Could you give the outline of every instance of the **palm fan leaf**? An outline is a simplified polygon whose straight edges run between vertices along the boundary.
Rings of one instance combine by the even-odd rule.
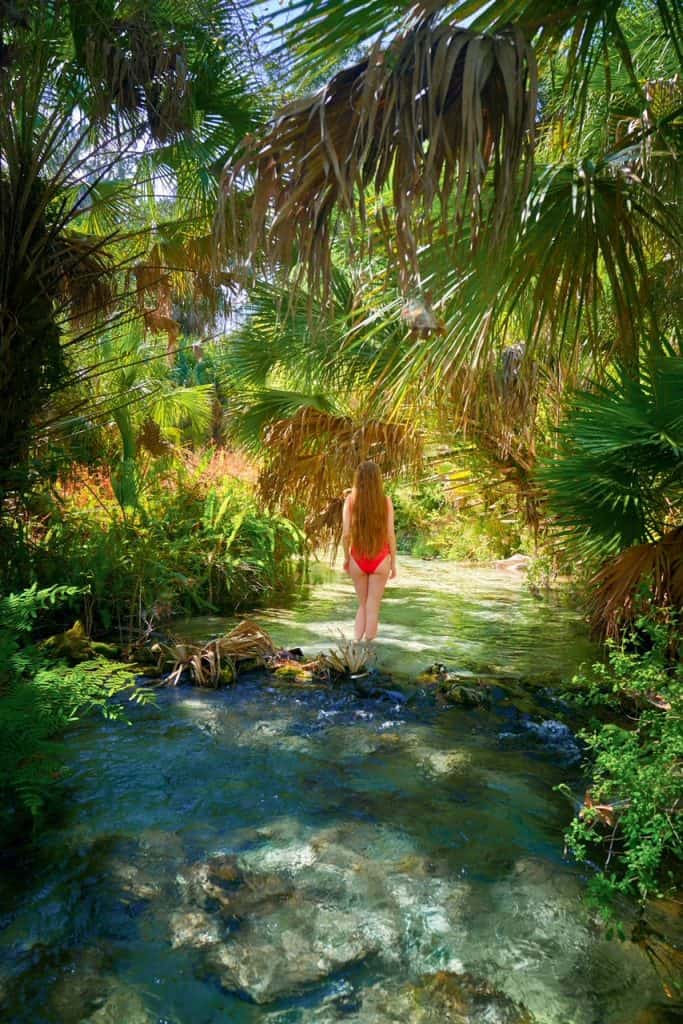
[[[165,391],[157,393],[145,406],[153,420],[158,424],[162,431],[170,430],[186,419],[194,431],[206,430],[211,422],[215,389],[212,383],[183,388],[169,388]]]
[[[602,558],[628,547],[658,540],[673,509],[683,500],[683,358],[670,358],[659,361],[637,381],[622,370],[621,378],[591,392],[579,392],[574,396],[567,419],[561,429],[557,457],[545,461],[538,473],[538,481],[547,488],[549,505],[559,525],[578,552],[589,558]]]
[[[530,196],[520,236],[509,264],[509,272],[501,301],[507,310],[514,310],[524,295],[533,311],[527,334],[536,341],[542,327],[549,323],[553,338],[561,343],[568,337],[579,338],[586,317],[595,319],[598,299],[604,287],[603,279],[609,283],[611,303],[618,321],[617,354],[633,368],[638,362],[637,342],[641,319],[649,307],[650,282],[647,256],[648,234],[655,233],[660,241],[678,249],[683,238],[683,227],[675,211],[627,167],[619,169],[586,161],[578,165],[556,165],[547,169]]]
[[[361,48],[377,37],[398,31],[426,13],[436,14],[467,25],[476,32],[497,32],[514,22],[531,41],[541,60],[552,59],[561,51],[565,59],[564,88],[583,106],[591,78],[603,62],[609,44],[616,47],[629,64],[629,54],[624,35],[623,20],[632,15],[634,6],[622,0],[583,0],[567,5],[538,0],[424,0],[308,0],[296,0],[291,6],[286,40],[297,56],[297,69],[304,78],[311,67],[331,68],[349,53]],[[647,12],[650,22],[655,25],[660,48],[669,42],[677,54],[679,65],[683,60],[683,22],[676,0],[653,0]]]
[[[479,196],[485,176],[492,169],[494,197],[486,218],[498,232],[528,183],[536,102],[536,74],[533,53],[521,33],[511,28],[487,37],[423,17],[404,35],[397,37],[387,51],[375,47],[367,58],[335,75],[319,93],[283,108],[264,137],[247,143],[245,155],[227,170],[225,181],[226,202],[252,177],[255,181],[249,254],[253,257],[262,240],[273,263],[290,266],[296,252],[315,284],[329,282],[336,219],[341,212],[357,219],[356,235],[368,228],[364,192],[371,189],[380,198],[386,186],[392,191],[393,225],[384,206],[378,205],[376,219],[386,233],[394,235],[405,288],[419,275],[418,248],[423,223],[439,206],[444,230],[456,231],[468,213],[476,226],[483,220]],[[236,246],[238,239],[221,239],[225,248]]]
[[[324,394],[314,394],[270,387],[270,388],[253,389],[234,398],[231,405],[235,413],[231,433],[243,448],[256,455],[261,454],[264,449],[270,450],[271,443],[270,427],[275,423],[291,419],[305,410],[315,410],[319,412],[332,414],[335,410],[333,401]]]

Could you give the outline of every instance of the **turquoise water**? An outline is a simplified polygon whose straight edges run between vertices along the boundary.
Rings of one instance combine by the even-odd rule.
[[[607,942],[581,900],[586,878],[562,857],[562,832],[572,808],[552,787],[564,780],[581,791],[580,756],[562,705],[551,690],[537,693],[535,711],[500,698],[489,712],[438,707],[426,692],[407,701],[397,692],[362,698],[352,691],[278,689],[256,674],[228,691],[163,690],[155,707],[131,708],[131,725],[94,721],[81,724],[66,739],[72,770],[66,801],[23,862],[5,867],[0,886],[0,997],[3,1020],[15,1024],[224,1024],[334,1024],[388,1024],[394,1022],[477,1024],[663,1024],[674,1020],[649,961],[636,946]],[[518,579],[504,574],[402,560],[402,577],[386,598],[378,660],[409,693],[416,673],[435,659],[469,671],[541,680],[566,676],[591,649],[576,613],[525,594]],[[290,609],[258,614],[278,641],[310,651],[331,645],[353,617],[351,586],[340,574],[326,574]],[[230,624],[207,619],[181,624],[182,633],[207,636]]]

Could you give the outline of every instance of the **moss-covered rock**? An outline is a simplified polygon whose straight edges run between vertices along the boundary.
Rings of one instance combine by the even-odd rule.
[[[273,672],[276,681],[308,685],[314,683],[316,677],[311,669],[303,666],[299,663],[295,661],[289,661],[279,665]]]
[[[121,648],[116,644],[93,641],[88,635],[82,622],[78,619],[71,628],[62,633],[50,637],[42,643],[42,648],[52,656],[66,660],[71,663],[79,663],[97,657],[102,657],[113,660],[121,657]]]
[[[437,698],[440,703],[468,708],[487,707],[491,706],[491,695],[489,687],[477,680],[466,683],[448,679],[438,685],[437,692]]]

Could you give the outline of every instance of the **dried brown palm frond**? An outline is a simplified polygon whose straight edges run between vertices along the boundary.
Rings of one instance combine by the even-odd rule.
[[[537,364],[527,356],[524,343],[515,343],[504,348],[498,357],[489,350],[482,365],[461,366],[451,374],[448,383],[448,396],[439,409],[440,424],[446,437],[457,431],[476,445],[478,450],[504,480],[514,487],[518,510],[535,533],[540,526],[539,493],[532,477],[536,459],[536,419],[540,392]]]
[[[235,668],[230,659],[222,655],[219,641],[212,641],[200,649],[192,645],[176,645],[164,649],[162,662],[171,659],[175,662],[167,679],[167,685],[177,685],[184,673],[188,672],[193,685],[202,687],[217,688],[235,681]]]
[[[243,620],[226,636],[219,641],[222,652],[227,655],[235,661],[257,659],[262,659],[275,654],[275,646],[269,634],[252,620]]]
[[[351,486],[354,472],[359,462],[368,459],[374,460],[384,474],[395,473],[418,475],[422,464],[422,437],[418,430],[408,424],[368,420],[360,421],[306,407],[291,418],[274,422],[265,433],[266,462],[259,479],[259,489],[262,497],[269,506],[291,514],[298,508],[307,508],[306,532],[311,539],[322,544],[338,544],[341,533],[341,513],[345,490]]]
[[[172,445],[164,435],[158,422],[151,418],[147,418],[139,429],[136,442],[138,450],[142,449],[148,452],[155,457],[159,457],[172,451]]]
[[[110,253],[104,248],[102,238],[84,235],[73,232],[64,232],[55,239],[53,261],[60,268],[58,280],[63,299],[74,318],[82,321],[104,313],[111,308],[116,290],[115,279],[119,269]]]
[[[208,315],[216,314],[220,305],[226,305],[225,294],[234,294],[238,286],[234,275],[215,268],[212,236],[202,236],[156,242],[142,261],[138,262],[133,269],[137,305],[142,314],[146,329],[153,333],[166,334],[168,360],[171,365],[177,353],[181,324],[175,315],[174,304],[179,298],[200,305]]]
[[[366,59],[336,74],[320,92],[284,107],[264,138],[247,140],[243,157],[224,174],[225,201],[240,195],[245,183],[255,182],[248,252],[252,258],[262,244],[272,263],[291,267],[294,253],[307,267],[312,285],[329,282],[336,215],[350,214],[357,238],[367,227],[366,190],[380,198],[390,189],[393,220],[380,200],[374,214],[380,229],[395,240],[404,288],[419,279],[418,246],[433,228],[433,217],[438,209],[444,233],[458,235],[463,220],[470,216],[475,241],[484,218],[479,198],[485,176],[493,171],[493,202],[486,219],[498,234],[515,204],[526,189],[531,166],[536,96],[536,72],[533,54],[523,35],[513,27],[491,35],[476,34],[444,20],[421,16],[384,51],[375,45]],[[232,251],[239,240],[222,238],[225,249]]]
[[[683,612],[683,526],[678,526],[655,542],[633,545],[608,562],[592,580],[593,592],[591,602],[591,626],[598,636],[618,640],[647,605],[672,608]],[[643,599],[642,588],[647,584],[647,597]]]
[[[176,686],[185,672],[195,686],[216,688],[234,682],[241,662],[257,662],[263,664],[275,654],[275,647],[269,635],[254,622],[245,619],[227,635],[211,641],[204,645],[178,643],[174,644],[155,643],[150,650],[157,660],[157,671],[169,671],[166,683]]]
[[[163,303],[168,295],[199,296],[212,299],[216,309],[220,298],[220,288],[224,287],[233,293],[237,290],[238,284],[234,275],[216,267],[212,235],[170,237],[155,242],[146,254],[144,259],[137,263],[133,269],[137,298],[142,309],[150,298],[157,306]]]
[[[108,23],[102,19],[86,30],[82,56],[93,93],[94,111],[102,117],[109,117],[113,101],[120,112],[143,110],[145,114],[150,135],[158,142],[166,142],[190,127],[192,108],[187,56],[181,44],[170,42],[167,34],[160,30],[149,11],[140,10],[130,13],[128,18],[113,18]]]

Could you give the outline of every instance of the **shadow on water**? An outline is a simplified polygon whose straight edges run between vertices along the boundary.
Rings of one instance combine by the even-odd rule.
[[[40,836],[28,859],[1,885],[0,992],[3,1020],[17,1024],[253,1024],[387,1024],[403,1021],[424,1024],[522,1024],[521,1003],[539,1024],[661,1024],[671,1020],[651,965],[637,947],[606,942],[581,900],[585,879],[562,855],[562,834],[570,807],[553,789],[561,780],[580,785],[577,747],[567,726],[550,727],[501,702],[488,712],[438,708],[429,700],[368,699],[346,691],[281,691],[256,674],[229,691],[161,690],[158,706],[131,709],[131,727],[98,721],[84,723],[67,738],[73,774],[62,819]],[[515,580],[417,564],[386,600],[381,664],[407,677],[433,660],[518,674],[567,674],[590,649],[574,612],[533,601]],[[281,643],[313,649],[329,646],[354,609],[345,579],[329,574],[292,608],[258,615]],[[184,626],[199,637],[219,632],[229,624],[207,619]],[[550,718],[555,699],[551,693],[536,719]]]

